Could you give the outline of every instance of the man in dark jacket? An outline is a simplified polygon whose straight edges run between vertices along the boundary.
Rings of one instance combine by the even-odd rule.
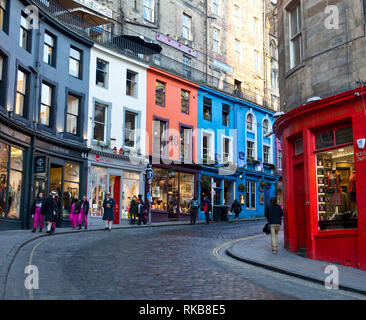
[[[147,222],[145,218],[144,211],[146,210],[146,206],[142,198],[142,196],[140,193],[138,196],[139,203],[138,201],[138,217],[139,219],[138,224],[140,225],[142,221],[145,225]]]
[[[133,196],[131,201],[130,204],[129,212],[130,214],[130,224],[135,224],[138,213],[138,205],[136,196]]]
[[[192,225],[196,223],[197,213],[200,206],[200,205],[196,197],[193,197],[189,204],[190,212],[190,222]]]
[[[111,197],[111,193],[107,193],[106,195],[106,199],[104,199],[103,204],[103,219],[105,222],[105,230],[107,230],[111,231],[112,225],[114,218],[114,210],[115,202],[113,198]]]
[[[204,198],[204,200],[202,204],[203,210],[205,214],[206,222],[206,224],[209,224],[210,220],[211,204],[211,203],[207,195],[205,195]]]
[[[47,198],[44,202],[42,206],[41,213],[45,218],[46,223],[47,221],[47,233],[52,235],[55,231],[55,225],[57,218],[57,214],[59,209],[59,205],[58,200],[56,197],[57,193],[56,191],[52,191],[49,198]]]
[[[234,212],[235,216],[235,223],[237,223],[239,214],[242,210],[241,206],[238,200],[236,198],[232,204],[230,211],[233,212]]]
[[[278,232],[280,231],[281,227],[281,222],[283,215],[283,211],[281,207],[277,203],[277,198],[273,196],[270,200],[270,206],[265,208],[265,215],[270,225],[271,233],[271,237],[272,251],[273,253],[277,253],[278,243]]]

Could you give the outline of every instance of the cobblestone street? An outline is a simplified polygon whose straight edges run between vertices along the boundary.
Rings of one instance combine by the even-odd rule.
[[[155,300],[164,299],[190,299],[194,300],[207,299],[239,300],[254,299],[344,299],[351,298],[341,292],[326,290],[323,286],[281,275],[235,261],[223,260],[212,253],[216,247],[230,241],[255,235],[261,232],[263,221],[253,221],[237,223],[223,223],[207,225],[154,227],[150,228],[118,229],[110,231],[99,231],[43,237],[24,246],[18,254],[10,271],[7,283],[5,299],[126,299],[130,300],[141,299]],[[29,264],[36,265],[39,269],[39,289],[30,291],[25,289],[24,282],[26,275],[23,270]]]

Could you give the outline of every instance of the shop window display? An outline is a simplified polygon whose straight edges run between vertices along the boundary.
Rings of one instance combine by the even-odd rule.
[[[102,217],[102,204],[105,197],[105,193],[107,192],[108,170],[106,168],[91,166],[90,177],[90,196],[92,200],[91,211],[91,216],[96,217]]]
[[[168,170],[155,168],[154,171],[154,175],[152,183],[152,202],[151,206],[152,210],[158,210],[167,211],[167,171]]]
[[[71,208],[71,204],[72,200],[76,194],[80,199],[79,189],[80,173],[80,167],[78,164],[67,162],[65,162],[64,181],[64,191],[63,200],[64,216],[68,216]]]
[[[19,149],[15,147],[0,143],[0,217],[14,218],[18,219],[20,217],[21,193],[22,189],[23,161],[23,150]]]
[[[193,174],[185,173],[180,173],[180,212],[182,213],[189,214],[189,202],[193,199],[194,193],[194,176]]]
[[[354,150],[353,146],[348,146],[317,153],[316,157],[318,210],[319,226],[319,230],[357,228],[357,214],[356,191],[355,187],[356,183],[356,175],[354,167]]]
[[[123,176],[123,191],[122,195],[123,197],[123,208],[124,210],[122,214],[124,219],[125,218],[129,218],[129,211],[130,203],[132,199],[133,196],[138,196],[139,192],[139,173],[131,172],[124,171]]]

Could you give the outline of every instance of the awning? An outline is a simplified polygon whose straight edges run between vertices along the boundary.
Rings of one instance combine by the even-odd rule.
[[[150,54],[157,54],[161,52],[162,48],[159,44],[156,43],[151,40],[141,36],[123,35],[119,35],[121,36],[114,37],[113,41],[119,48],[124,49],[130,50],[136,54],[147,54],[147,50],[146,49],[152,53]],[[133,44],[137,44],[137,46],[135,45]]]
[[[58,0],[59,3],[66,9],[73,14],[78,16],[91,24],[97,26],[106,24],[111,23],[110,18],[112,18],[112,11],[109,9],[98,4],[94,1],[85,1],[82,3],[79,2],[79,0]]]

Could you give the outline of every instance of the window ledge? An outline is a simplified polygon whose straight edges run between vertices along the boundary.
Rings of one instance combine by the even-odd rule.
[[[306,63],[304,62],[302,62],[302,63],[294,67],[285,73],[285,78],[288,78],[289,77],[294,73],[304,67],[305,67]]]

